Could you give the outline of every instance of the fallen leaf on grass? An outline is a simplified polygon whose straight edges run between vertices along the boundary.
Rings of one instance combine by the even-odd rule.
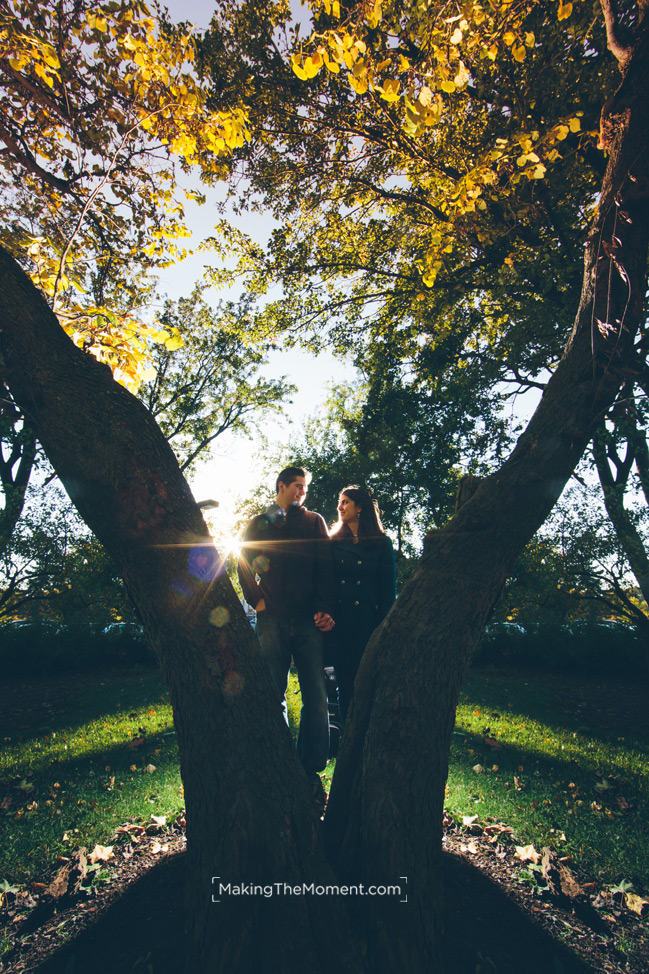
[[[598,792],[598,793],[602,793],[614,787],[605,777],[601,781],[597,782],[594,786],[594,790]]]
[[[147,764],[144,769],[145,773],[152,774],[156,771],[156,767],[152,764]]]
[[[139,737],[135,738],[130,741],[127,746],[129,748],[136,748],[141,746],[144,742],[145,738],[143,735]]]
[[[532,844],[524,846],[516,846],[516,856],[522,861],[531,861],[536,865],[540,860],[541,856],[536,850],[534,846]]]
[[[460,847],[461,851],[465,852],[469,852],[471,854],[477,854],[479,850],[476,842],[472,841],[467,844],[461,844]]]
[[[500,749],[502,746],[500,742],[496,739],[492,737],[485,737],[483,742],[490,747],[496,749]]]
[[[113,855],[113,846],[104,847],[104,846],[97,844],[88,858],[91,863],[102,862],[108,861]]]
[[[648,911],[649,905],[649,898],[640,896],[633,893],[626,892],[625,895],[625,903],[628,909],[640,916],[643,916]]]
[[[484,827],[484,833],[489,839],[490,843],[496,843],[502,841],[510,840],[514,833],[512,828],[501,823],[490,823]]]
[[[166,826],[166,816],[156,816],[152,814],[151,819],[154,824],[160,827]]]
[[[484,768],[481,764],[477,764],[471,768],[476,773],[483,773],[485,769]]]

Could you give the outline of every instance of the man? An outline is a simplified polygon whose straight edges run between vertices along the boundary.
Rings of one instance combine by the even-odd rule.
[[[319,774],[326,765],[329,747],[329,722],[323,663],[323,633],[332,629],[335,623],[330,613],[335,593],[332,558],[327,529],[323,517],[304,508],[308,476],[302,467],[290,466],[281,471],[276,480],[276,501],[262,514],[252,519],[246,528],[238,569],[244,598],[257,612],[256,631],[262,651],[287,716],[285,695],[292,656],[297,668],[302,700],[297,752],[313,787],[314,799],[324,806],[324,791]]]

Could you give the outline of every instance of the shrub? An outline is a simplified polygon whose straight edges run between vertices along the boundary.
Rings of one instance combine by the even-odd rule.
[[[153,665],[153,658],[141,626],[136,623],[116,623],[107,625],[89,622],[78,622],[68,625],[58,625],[50,621],[45,620],[37,622],[11,622],[0,626],[0,668],[5,676],[45,676],[57,673],[86,671],[114,665]]]

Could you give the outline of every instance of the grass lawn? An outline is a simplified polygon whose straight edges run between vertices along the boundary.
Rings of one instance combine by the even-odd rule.
[[[447,807],[454,818],[476,815],[482,820],[495,820],[513,827],[518,845],[552,846],[562,855],[569,856],[573,866],[611,886],[623,880],[641,890],[649,890],[649,731],[646,713],[646,688],[628,683],[610,683],[557,676],[526,675],[478,670],[470,673],[461,693],[450,756]]]
[[[96,843],[107,844],[116,827],[135,818],[178,815],[184,805],[179,768],[179,757],[170,704],[158,672],[145,670],[94,676],[76,676],[31,688],[16,683],[14,697],[7,698],[0,727],[0,850],[0,878],[19,884],[46,878],[59,855],[69,855],[71,850],[82,844],[92,849]]]
[[[572,858],[573,865],[611,885],[626,880],[640,890],[649,889],[649,731],[641,726],[644,704],[638,687],[620,684],[612,687],[551,678],[473,671],[463,688],[452,745],[447,807],[455,818],[477,815],[482,822],[490,818],[513,827],[517,844],[551,845]],[[167,695],[158,673],[148,670],[56,681],[31,688],[19,683],[5,691],[5,715],[0,726],[0,878],[19,885],[45,879],[59,857],[79,845],[107,844],[117,826],[132,819],[177,815],[183,806],[177,747]],[[289,716],[294,726],[300,712],[299,690],[292,680],[288,694]],[[335,764],[331,761],[325,776],[327,787]]]

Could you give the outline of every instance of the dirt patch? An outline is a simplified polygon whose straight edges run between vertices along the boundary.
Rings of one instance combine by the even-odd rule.
[[[447,974],[549,974],[645,974],[649,967],[649,945],[644,921],[612,903],[598,912],[596,928],[518,880],[520,863],[513,848],[494,843],[486,836],[474,837],[449,821],[444,834],[446,909],[445,957]],[[16,900],[5,914],[5,941],[12,945],[0,966],[3,974],[74,974],[91,970],[96,974],[128,974],[139,971],[157,974],[175,974],[183,968],[184,942],[182,901],[185,876],[184,834],[177,829],[146,839],[136,852],[130,842],[117,850],[110,861],[111,879],[56,913],[36,930],[27,933],[29,915]]]

